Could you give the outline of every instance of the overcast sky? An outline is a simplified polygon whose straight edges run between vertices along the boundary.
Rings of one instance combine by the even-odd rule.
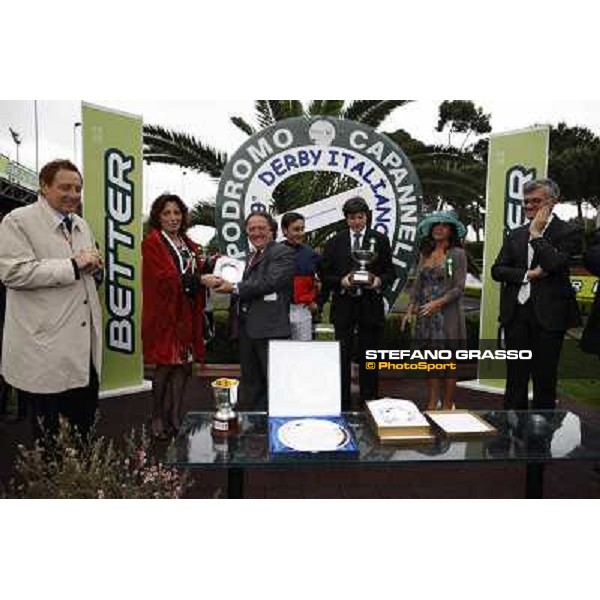
[[[143,116],[145,123],[156,124],[187,132],[230,155],[248,138],[230,122],[230,117],[237,115],[244,116],[249,122],[254,122],[253,101],[228,100],[168,101],[133,101],[85,99],[92,103]],[[600,100],[575,101],[571,100],[547,101],[534,96],[530,99],[506,100],[475,100],[476,104],[492,115],[493,132],[507,131],[545,123],[554,125],[563,120],[570,125],[586,126],[600,136]],[[81,101],[42,101],[38,102],[40,144],[40,165],[56,157],[76,158],[78,165],[81,159],[80,129],[75,130],[74,124],[81,120]],[[214,197],[217,184],[207,176],[188,172],[184,175],[182,169],[172,166],[153,165],[144,168],[144,211],[147,212],[153,199],[166,190],[182,195],[188,205],[192,206],[199,200]],[[0,101],[0,152],[15,159],[15,146],[8,128],[12,128],[21,134],[20,162],[30,167],[35,168],[34,115],[34,101]],[[421,141],[443,143],[447,142],[447,135],[435,132],[440,100],[419,100],[397,110],[382,125],[381,130],[390,131],[402,128]],[[455,139],[458,143],[461,139],[458,134]]]

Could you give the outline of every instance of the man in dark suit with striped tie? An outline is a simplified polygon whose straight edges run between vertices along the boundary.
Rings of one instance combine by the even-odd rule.
[[[220,293],[231,293],[235,301],[237,297],[237,311],[239,318],[240,357],[241,371],[241,383],[245,398],[252,410],[267,410],[268,343],[270,339],[285,339],[290,337],[291,333],[289,317],[295,256],[293,251],[285,246],[274,242],[272,234],[273,220],[266,212],[253,212],[247,217],[245,226],[248,239],[254,249],[249,258],[242,280],[238,285],[223,281],[213,290]]]
[[[343,211],[348,228],[336,235],[325,247],[319,273],[324,287],[332,291],[331,320],[334,325],[336,339],[340,341],[342,378],[342,410],[351,410],[351,352],[354,335],[358,334],[360,401],[372,399],[378,396],[377,386],[378,382],[377,371],[365,369],[365,350],[379,348],[383,338],[385,314],[382,292],[395,281],[395,271],[392,263],[390,243],[386,236],[368,226],[370,211],[364,198],[357,197],[349,200],[344,204]],[[370,274],[368,283],[360,285],[352,279],[358,265],[351,255],[355,249],[373,249],[377,258],[368,266]]]

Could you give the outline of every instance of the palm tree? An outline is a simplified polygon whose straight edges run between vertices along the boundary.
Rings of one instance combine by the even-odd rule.
[[[232,123],[249,136],[282,120],[295,117],[329,116],[357,121],[376,128],[397,108],[407,104],[408,100],[356,100],[347,105],[344,100],[312,100],[306,108],[297,100],[259,100],[255,102],[256,125],[249,124],[242,116],[231,117]],[[186,169],[206,174],[218,181],[228,159],[227,154],[203,143],[189,134],[172,131],[156,125],[144,125],[144,161],[178,165]],[[274,210],[280,214],[311,202],[355,186],[354,181],[336,174],[324,173],[300,173],[283,182],[278,188],[274,196]],[[198,201],[191,213],[192,225],[215,226],[214,199]],[[325,231],[320,233],[319,237],[329,234]]]
[[[226,154],[204,144],[191,135],[181,132],[175,132],[156,125],[144,125],[144,160],[149,163],[157,163],[177,165],[199,173],[205,173],[214,179],[218,180],[228,160]],[[192,225],[205,225],[214,227],[215,221],[214,199],[199,201],[191,212]]]
[[[473,224],[478,235],[485,192],[485,162],[479,159],[474,151],[445,147],[429,146],[413,138],[406,131],[398,130],[387,135],[403,149],[417,170],[422,185],[425,205],[428,210],[433,210],[441,203],[452,205],[464,222]],[[377,128],[397,109],[411,102],[406,100],[354,100],[348,104],[343,100],[313,100],[305,107],[299,100],[257,100],[255,104],[255,124],[250,123],[242,116],[233,116],[230,121],[248,136],[288,118],[326,116],[352,120]],[[144,159],[150,162],[179,165],[188,170],[206,174],[218,181],[228,159],[227,154],[211,147],[186,133],[171,131],[159,126],[144,125]],[[307,172],[294,175],[278,185],[273,197],[273,206],[276,213],[281,214],[356,186],[356,181],[332,172]],[[191,213],[192,225],[215,226],[214,198],[197,201]],[[334,224],[311,234],[309,242],[317,247],[340,226]]]
[[[404,129],[386,134],[402,148],[409,158],[418,174],[422,189],[424,212],[431,212],[446,204],[453,208],[462,222],[473,225],[478,241],[483,218],[482,213],[485,207],[486,163],[479,154],[470,149],[465,150],[443,146],[427,145],[413,138]]]

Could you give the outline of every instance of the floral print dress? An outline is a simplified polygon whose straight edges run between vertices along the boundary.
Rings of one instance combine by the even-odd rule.
[[[421,263],[417,271],[410,297],[410,301],[417,312],[417,318],[414,335],[414,344],[417,349],[449,349],[466,348],[466,326],[462,300],[466,277],[467,263],[464,249],[455,247],[448,251],[446,262],[442,264],[424,267]],[[440,298],[444,298],[444,308],[429,317],[418,316],[418,308],[427,303]]]

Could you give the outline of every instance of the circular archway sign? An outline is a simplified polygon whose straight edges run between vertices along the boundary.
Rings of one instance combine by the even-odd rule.
[[[397,279],[386,295],[386,304],[390,308],[406,283],[408,274],[416,256],[416,228],[421,212],[421,187],[415,170],[403,151],[388,137],[361,123],[327,117],[304,118],[298,117],[281,121],[257,133],[241,146],[228,162],[221,177],[216,202],[216,226],[220,249],[224,254],[243,260],[249,252],[243,222],[251,211],[262,210],[272,213],[273,194],[279,184],[294,175],[305,172],[333,172],[354,180],[358,185],[354,188],[308,205],[294,207],[306,218],[306,232],[314,231],[343,219],[342,206],[347,199],[358,196],[364,198],[372,211],[371,227],[389,237]]]

